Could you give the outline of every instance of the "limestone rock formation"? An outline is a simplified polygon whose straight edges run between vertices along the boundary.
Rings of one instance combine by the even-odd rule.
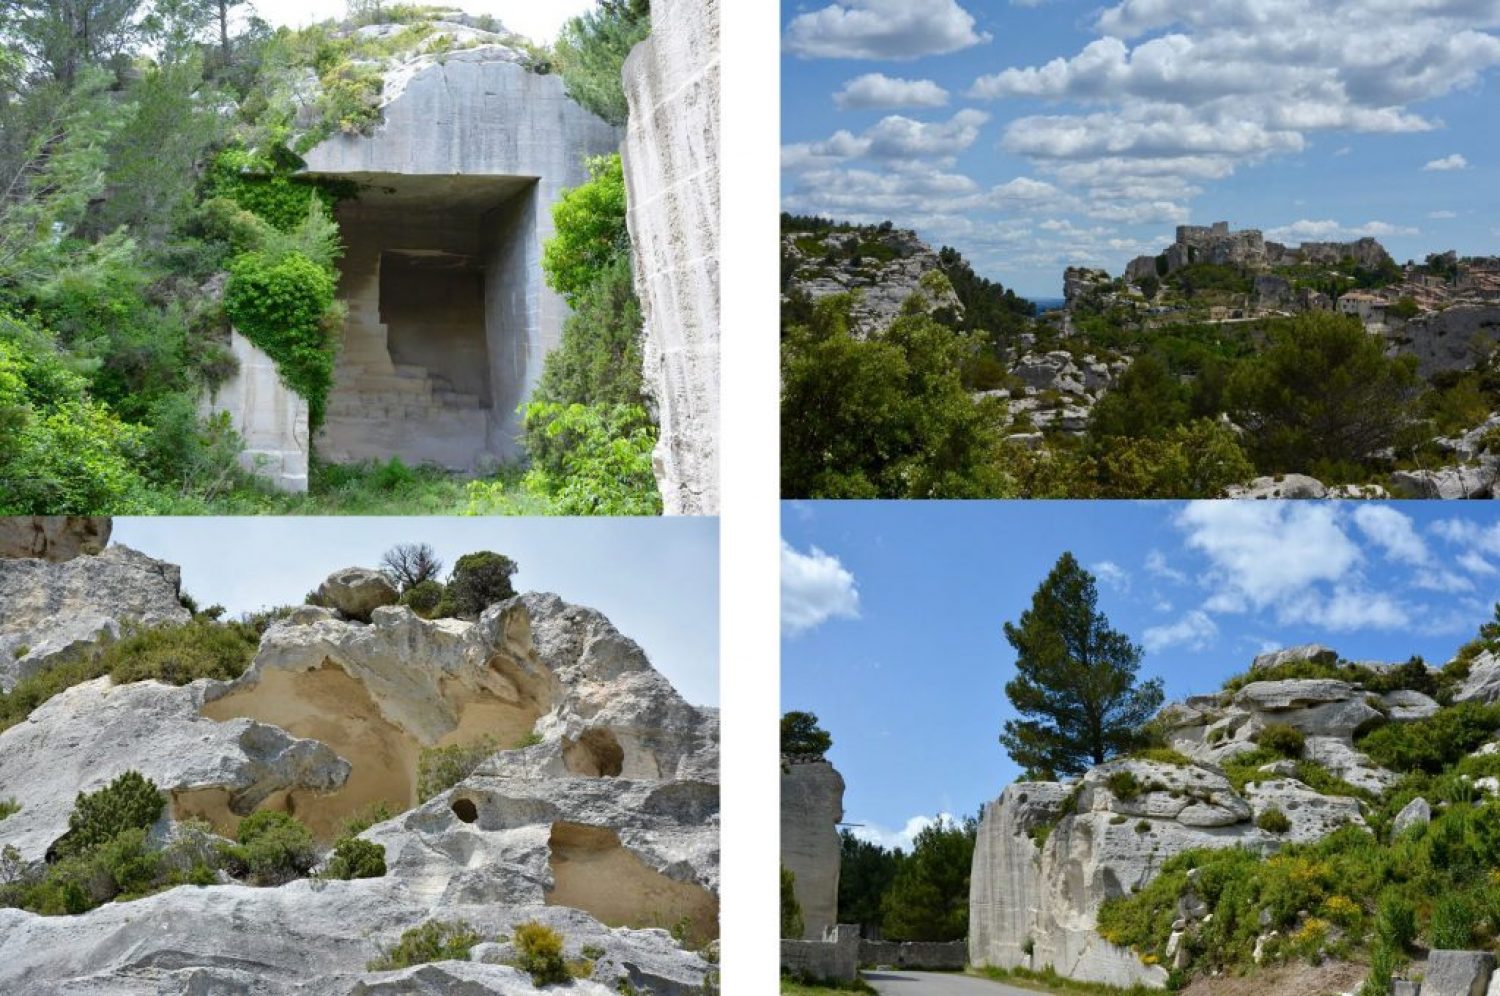
[[[950,285],[938,287],[936,291],[924,285],[924,276],[941,272],[937,253],[911,230],[838,229],[824,232],[787,232],[782,237],[783,265],[792,271],[785,290],[787,295],[803,294],[813,300],[840,293],[851,293],[856,297],[850,310],[851,330],[864,337],[887,327],[913,295],[921,294],[929,311],[950,309],[962,314],[962,305]]]
[[[1024,782],[1011,785],[984,809],[976,843],[971,882],[969,947],[972,964],[1041,969],[1049,965],[1067,977],[1122,986],[1164,986],[1168,976],[1163,965],[1143,963],[1133,952],[1111,945],[1094,930],[1099,907],[1109,898],[1126,895],[1147,884],[1169,858],[1187,849],[1237,846],[1268,852],[1286,843],[1317,841],[1340,827],[1366,825],[1358,799],[1320,793],[1299,780],[1293,761],[1272,762],[1237,793],[1219,765],[1255,749],[1257,734],[1271,723],[1293,726],[1305,733],[1304,757],[1358,787],[1382,792],[1397,779],[1353,748],[1353,732],[1366,720],[1380,715],[1360,688],[1341,680],[1307,679],[1250,682],[1236,691],[1195,697],[1165,707],[1159,717],[1167,741],[1188,763],[1124,757],[1093,768],[1072,783]],[[1421,694],[1404,690],[1381,698],[1391,721],[1401,722],[1432,714],[1437,704]],[[1321,645],[1306,645],[1257,656],[1254,671],[1298,661],[1334,662],[1338,655]],[[1257,821],[1273,809],[1286,816],[1287,830],[1262,829]],[[1186,910],[1189,920],[1207,912]],[[1419,818],[1411,806],[1404,819]]]
[[[634,48],[621,73],[631,113],[621,153],[627,185],[636,292],[642,305],[644,381],[655,403],[661,432],[653,460],[666,514],[718,514],[719,376],[719,0],[660,0],[652,6],[652,34]]]
[[[134,767],[170,791],[171,805],[158,834],[189,817],[206,819],[225,836],[254,808],[289,809],[327,843],[348,815],[380,800],[399,813],[361,835],[386,847],[386,875],[351,881],[308,879],[269,889],[235,884],[180,888],[62,918],[0,908],[0,992],[320,994],[462,992],[520,994],[536,992],[528,977],[505,963],[515,952],[505,940],[520,921],[541,920],[564,933],[567,957],[592,960],[591,977],[574,984],[579,993],[614,993],[626,982],[644,992],[697,993],[715,968],[697,949],[718,935],[718,712],[689,705],[605,617],[551,595],[528,594],[492,606],[476,621],[422,620],[400,605],[374,608],[367,624],[308,606],[269,628],[248,671],[233,683],[205,679],[177,689],[149,681],[112,687],[107,678],[70,688],[0,737],[0,781],[23,808],[0,824],[0,840],[35,860],[64,832],[74,796]],[[466,960],[377,973],[365,967],[406,930],[432,919],[468,921],[485,939]],[[489,755],[472,774],[419,798],[419,757],[424,747],[479,744]]]
[[[280,490],[301,493],[308,490],[310,453],[309,410],[307,400],[284,384],[273,359],[238,331],[233,329],[229,347],[236,361],[236,374],[202,400],[204,412],[226,412],[243,440],[244,448],[239,455],[240,466],[263,477]]]
[[[1478,358],[1489,355],[1500,343],[1500,303],[1465,303],[1420,315],[1399,328],[1386,331],[1391,352],[1412,354],[1418,358],[1418,371],[1425,379],[1442,372],[1471,369]]]
[[[843,778],[827,760],[784,757],[781,780],[781,864],[795,875],[794,891],[804,918],[804,940],[820,940],[826,928],[836,923],[841,848],[837,825],[843,818]]]
[[[107,546],[112,529],[112,521],[109,517],[77,516],[16,516],[0,518],[0,558],[38,558],[55,562],[65,561],[77,556],[97,554]]]
[[[395,604],[399,596],[395,587],[385,575],[378,571],[357,567],[349,567],[336,572],[328,577],[320,586],[317,593],[320,601],[326,606],[335,609],[347,618],[369,622],[374,611],[378,608]]]
[[[1491,651],[1486,650],[1482,652],[1471,661],[1469,674],[1453,697],[1454,702],[1478,701],[1485,703],[1500,702],[1500,659]]]
[[[0,559],[0,689],[9,691],[18,680],[65,661],[95,652],[100,646],[117,638],[126,623],[150,625],[187,622],[191,615],[180,603],[180,571],[176,566],[159,561],[118,544],[94,556],[83,556],[59,562],[42,559]],[[93,544],[95,531],[79,542]],[[72,542],[59,536],[60,550]],[[31,537],[29,524],[19,527]]]

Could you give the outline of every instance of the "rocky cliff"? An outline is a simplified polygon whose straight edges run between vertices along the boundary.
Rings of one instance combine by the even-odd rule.
[[[888,326],[913,294],[923,293],[930,311],[949,309],[962,313],[962,305],[950,285],[945,289],[924,285],[924,277],[940,271],[938,254],[911,230],[839,226],[830,230],[785,232],[781,238],[785,296],[803,295],[812,300],[846,292],[855,296],[850,312],[853,332],[865,337]]]
[[[622,152],[629,204],[628,221],[634,257],[635,283],[644,318],[644,380],[656,405],[661,434],[653,459],[666,514],[718,514],[719,372],[719,0],[660,0],[652,5],[652,34],[633,50],[621,74],[631,110]]]
[[[843,818],[843,779],[830,762],[821,759],[783,758],[781,783],[781,864],[795,875],[795,893],[804,918],[804,939],[820,940],[826,928],[836,924],[841,847],[837,825]]]
[[[0,841],[31,875],[67,829],[74,798],[131,769],[146,775],[170,797],[152,838],[173,841],[188,819],[206,820],[215,834],[232,837],[242,818],[261,809],[289,811],[326,846],[348,816],[380,801],[396,814],[359,835],[384,847],[386,874],[347,881],[310,877],[274,887],[251,887],[219,873],[219,884],[181,887],[63,917],[0,907],[0,991],[36,993],[531,993],[508,938],[517,923],[540,920],[563,933],[567,957],[588,962],[579,993],[698,993],[715,969],[696,949],[718,936],[718,712],[689,705],[604,616],[551,595],[529,593],[489,607],[477,621],[422,620],[402,606],[376,607],[365,624],[334,608],[301,607],[267,629],[248,671],[232,682],[202,679],[180,687],[149,681],[115,685],[106,677],[67,688],[0,735],[0,787],[22,807],[0,822]],[[484,938],[469,958],[382,973],[366,966],[406,930],[432,920],[466,920]],[[469,775],[423,801],[417,789],[423,749],[486,743],[491,754]],[[69,562],[109,570],[108,553]]]
[[[1165,986],[1169,969],[1187,966],[1189,941],[1211,912],[1188,892],[1179,900],[1172,938],[1165,938],[1165,956],[1112,945],[1096,930],[1100,908],[1107,900],[1133,895],[1152,881],[1171,857],[1192,849],[1237,847],[1268,854],[1287,844],[1320,840],[1344,826],[1366,828],[1368,802],[1390,789],[1399,776],[1375,764],[1355,746],[1355,736],[1376,723],[1408,723],[1432,717],[1441,708],[1435,699],[1394,679],[1393,664],[1346,665],[1328,648],[1312,645],[1258,656],[1248,676],[1225,691],[1167,706],[1158,721],[1168,747],[1096,766],[1072,783],[1018,781],[985,807],[977,839],[971,881],[969,960],[977,965],[1055,969],[1067,977],[1124,986]],[[1466,677],[1444,694],[1451,703],[1500,701],[1500,663],[1487,651],[1470,661]],[[1297,745],[1287,756],[1274,755],[1259,742],[1269,728]],[[1337,674],[1342,677],[1278,678],[1292,672]],[[1372,693],[1365,684],[1390,689]]]

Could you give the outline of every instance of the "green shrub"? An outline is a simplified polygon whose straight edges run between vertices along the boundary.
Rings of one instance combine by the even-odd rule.
[[[623,64],[633,47],[651,32],[649,0],[605,0],[597,8],[566,21],[555,46],[554,58],[569,97],[614,125],[624,124],[629,107],[620,81]]]
[[[1276,807],[1269,807],[1256,818],[1256,827],[1267,832],[1277,834],[1284,834],[1291,829],[1291,821],[1282,810]]]
[[[571,313],[565,321],[559,346],[546,355],[542,377],[532,396],[533,401],[566,404],[646,406],[642,388],[642,360],[640,350],[642,315],[634,290],[632,261],[629,253],[619,253],[575,295]]]
[[[1264,727],[1256,738],[1256,742],[1260,747],[1271,750],[1287,758],[1294,759],[1302,757],[1305,745],[1305,738],[1302,731],[1286,723],[1271,723]]]
[[[439,607],[444,600],[445,588],[440,582],[428,579],[419,583],[402,593],[399,604],[406,606],[423,619],[431,619],[437,617]]]
[[[419,758],[418,771],[418,799],[424,802],[453,787],[476,770],[478,766],[500,749],[498,742],[492,737],[487,736],[473,744],[423,749]]]
[[[1401,958],[1397,951],[1383,943],[1377,943],[1372,950],[1370,961],[1370,970],[1367,978],[1358,992],[1358,996],[1389,996],[1391,989],[1390,983],[1394,973],[1401,967]]]
[[[154,679],[172,685],[183,685],[204,677],[229,682],[244,673],[258,648],[258,638],[243,627],[222,624],[196,616],[188,622],[133,630],[105,649],[100,658],[100,670],[106,670],[117,684]]]
[[[451,602],[454,614],[467,618],[475,618],[491,605],[514,597],[516,593],[511,580],[519,566],[507,556],[487,551],[481,551],[461,556],[455,563],[442,601]]]
[[[318,861],[317,845],[307,827],[288,813],[262,809],[241,820],[237,834],[238,844],[227,849],[227,856],[234,871],[246,877],[255,885],[276,886],[309,874]]]
[[[161,862],[160,853],[147,848],[145,828],[135,827],[121,832],[100,846],[92,856],[94,865],[108,876],[110,897],[137,897],[151,891],[156,884]]]
[[[563,936],[540,922],[530,921],[515,926],[513,941],[517,950],[517,967],[530,974],[534,985],[539,986],[567,982],[570,977],[563,956]]]
[[[626,194],[621,157],[617,154],[591,158],[588,162],[590,180],[580,186],[563,191],[552,209],[555,234],[543,247],[542,266],[548,285],[561,294],[572,304],[618,256],[629,252],[629,235],[626,223]]]
[[[804,916],[795,894],[795,874],[783,865],[780,869],[780,938],[801,940],[805,930]]]
[[[1175,749],[1163,747],[1141,749],[1131,754],[1130,757],[1165,764],[1177,766],[1191,766],[1195,763],[1189,758]]]
[[[384,800],[363,807],[346,818],[340,828],[340,837],[356,837],[372,826],[390,819],[399,811]]]
[[[1417,935],[1417,916],[1415,907],[1409,899],[1393,887],[1381,892],[1376,907],[1375,934],[1382,947],[1395,952],[1405,952],[1415,940]]]
[[[62,856],[85,855],[106,844],[125,831],[135,829],[149,829],[158,819],[166,803],[165,797],[154,783],[136,771],[130,770],[117,777],[106,786],[92,793],[79,793],[70,817],[68,833],[56,844],[56,851]]]
[[[276,364],[282,380],[308,401],[311,425],[321,424],[328,391],[332,383],[335,343],[331,321],[334,311],[334,282],[330,272],[299,252],[290,252],[278,260],[262,252],[246,252],[230,264],[230,278],[225,290],[224,309],[239,331],[268,354]]]
[[[1500,723],[1500,705],[1486,705],[1473,701],[1442,709],[1429,718],[1406,723],[1394,723],[1382,726],[1359,739],[1356,745],[1378,765],[1400,772],[1424,771],[1434,774],[1455,763],[1492,738]]]
[[[335,846],[333,855],[324,873],[327,878],[347,880],[351,879],[380,877],[386,874],[385,849],[383,845],[354,837],[339,839]]]
[[[1481,916],[1471,897],[1464,892],[1447,892],[1435,898],[1428,930],[1430,949],[1468,949],[1473,947]]]
[[[468,960],[470,949],[481,940],[480,935],[465,921],[430,921],[403,933],[398,943],[378,958],[369,962],[367,968],[371,971],[392,971],[420,964],[448,960]]]
[[[22,807],[14,797],[0,800],[0,820],[3,820],[20,811]]]
[[[555,515],[658,515],[663,507],[653,472],[652,453],[657,441],[657,429],[645,409],[634,405],[593,405],[532,402],[524,406],[525,433],[532,467],[522,483],[526,491],[550,502]],[[505,505],[504,484],[477,481],[470,484],[468,514],[487,514]]]
[[[1132,771],[1122,769],[1110,773],[1105,780],[1105,784],[1109,791],[1119,799],[1125,802],[1139,795],[1143,789],[1143,787]]]

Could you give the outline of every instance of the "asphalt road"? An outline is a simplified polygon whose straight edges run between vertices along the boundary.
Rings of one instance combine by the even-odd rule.
[[[883,996],[1039,996],[1035,990],[1027,990],[980,978],[953,973],[932,973],[897,969],[880,971],[866,971],[860,974]]]

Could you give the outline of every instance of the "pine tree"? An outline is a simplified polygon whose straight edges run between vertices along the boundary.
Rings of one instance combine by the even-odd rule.
[[[978,823],[972,818],[959,823],[946,819],[940,819],[921,830],[914,841],[911,855],[902,861],[882,901],[885,937],[892,940],[947,941],[967,936],[971,866]]]
[[[1107,618],[1098,610],[1096,580],[1065,552],[1032,597],[1032,604],[1016,624],[1006,623],[1003,631],[1017,654],[1017,674],[1004,689],[1021,718],[1006,721],[1000,741],[1012,758],[1032,777],[1051,778],[1075,774],[1141,743],[1140,729],[1160,707],[1163,697],[1160,678],[1137,685],[1136,678],[1142,651],[1125,636],[1109,627]]]

